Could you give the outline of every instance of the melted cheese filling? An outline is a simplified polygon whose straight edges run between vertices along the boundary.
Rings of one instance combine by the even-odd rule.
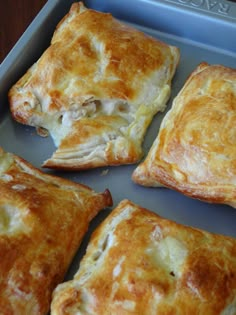
[[[159,267],[161,266],[164,269],[169,273],[171,273],[175,276],[180,277],[181,275],[181,268],[185,261],[186,256],[187,258],[188,251],[184,244],[175,238],[171,237],[172,236],[168,236],[164,238],[157,244],[158,245],[147,249],[147,253],[151,256],[153,263]]]
[[[23,231],[25,230],[25,225],[23,221],[22,220],[21,215],[18,209],[11,205],[4,204],[6,205],[0,205],[0,234],[10,234]]]
[[[50,99],[43,100],[37,96],[35,90],[33,95],[40,104],[33,106],[39,114],[32,116],[31,117],[30,125],[38,127],[38,133],[42,136],[48,135],[48,130],[56,147],[59,147],[62,140],[72,131],[74,122],[83,119],[94,119],[100,116],[117,116],[122,120],[114,126],[114,130],[116,142],[119,136],[125,138],[129,138],[136,142],[140,146],[147,128],[156,112],[164,110],[170,94],[170,87],[166,84],[159,92],[157,98],[147,106],[147,99],[143,99],[143,105],[137,104],[129,104],[126,100],[118,99],[106,99],[98,100],[90,98],[82,103],[80,101],[71,103],[68,108],[52,114],[49,114],[48,108],[50,103]],[[95,152],[95,157],[92,152],[94,144],[99,147],[98,143],[86,143],[87,150],[92,154],[89,158],[91,159],[99,157],[103,157],[105,148],[108,140],[104,139],[99,153]],[[81,144],[75,151],[81,152],[80,157],[76,156],[77,159],[83,157],[86,153],[81,151]],[[75,157],[68,157],[65,151],[66,159]]]
[[[74,121],[79,120],[83,118],[93,118],[105,115],[105,116],[116,115],[125,119],[128,124],[132,122],[134,118],[134,114],[131,110],[132,107],[126,102],[119,100],[95,100],[82,104],[73,104],[70,106],[70,110],[57,114],[56,118],[55,120],[55,116],[48,116],[44,117],[42,122],[40,122],[43,128],[46,128],[50,133],[53,139],[55,146],[59,146],[61,141],[70,131]]]
[[[0,205],[0,234],[6,235],[9,234],[25,231],[27,230],[26,226],[22,219],[21,213],[18,208],[10,204],[4,204]],[[0,152],[0,178],[2,182],[10,182],[13,178],[12,176],[6,173],[11,166],[14,162],[14,158],[12,154],[5,152]],[[23,190],[27,187],[25,185],[17,184],[10,187],[14,190]]]

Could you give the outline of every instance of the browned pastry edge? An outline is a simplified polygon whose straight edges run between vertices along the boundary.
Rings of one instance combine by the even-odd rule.
[[[198,315],[203,314],[211,315],[220,314],[235,314],[236,306],[236,240],[232,237],[211,233],[166,219],[128,200],[123,200],[118,205],[93,233],[86,251],[79,268],[73,279],[58,286],[54,292],[51,308],[52,315],[93,314],[101,315],[120,314],[148,314]]]
[[[62,281],[83,238],[88,229],[90,221],[104,208],[112,205],[112,196],[107,188],[103,193],[97,193],[87,186],[49,174],[44,173],[22,158],[10,153],[5,152],[0,147],[0,250],[1,254],[0,265],[0,314],[33,315],[45,315],[49,309],[51,298],[51,294],[56,285]]]
[[[180,192],[188,196],[211,203],[227,204],[236,208],[236,189],[233,179],[235,175],[235,146],[233,138],[235,125],[233,123],[235,115],[234,106],[235,93],[230,85],[233,85],[236,80],[236,70],[231,68],[220,65],[210,65],[203,61],[189,76],[183,87],[174,100],[171,108],[162,121],[159,132],[147,156],[134,171],[132,175],[132,179],[135,183],[146,186],[165,186]],[[209,125],[202,126],[201,132],[197,128],[204,116],[196,117],[202,113],[209,116]],[[231,125],[226,129],[222,124],[223,118],[230,119]],[[222,150],[220,144],[221,139],[226,139],[223,148]],[[208,103],[212,105],[206,114],[206,110]],[[220,127],[216,130],[216,126],[218,122]],[[219,155],[219,160],[213,157]],[[197,159],[199,164],[197,172]],[[217,140],[213,141],[213,135]],[[208,164],[204,162],[207,158]],[[224,163],[220,160],[224,158]],[[227,119],[224,124],[228,123]],[[229,89],[228,94],[226,89]],[[185,123],[182,123],[183,118]]]

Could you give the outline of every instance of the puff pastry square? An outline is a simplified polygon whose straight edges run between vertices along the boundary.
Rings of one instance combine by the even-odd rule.
[[[172,107],[163,120],[158,135],[151,148],[145,160],[135,170],[131,177],[136,183],[147,186],[157,186],[161,184],[194,198],[213,203],[227,204],[236,207],[236,69],[229,68],[221,65],[209,65],[205,63],[201,63],[190,76],[174,101]]]
[[[58,25],[51,40],[51,44],[41,57],[9,91],[9,101],[12,115],[18,122],[36,127],[40,135],[44,135],[49,132],[53,139],[57,148],[51,158],[44,162],[44,167],[60,169],[86,169],[108,165],[117,165],[134,163],[140,160],[142,153],[142,142],[147,129],[154,115],[159,111],[163,111],[170,94],[171,81],[176,69],[179,59],[179,52],[178,48],[168,45],[137,30],[113,18],[111,14],[98,12],[87,8],[80,2],[72,5],[70,11]]]
[[[112,201],[109,191],[102,193],[97,193],[85,186],[57,177],[43,173],[19,157],[0,149],[0,251],[1,255],[0,264],[0,313],[6,315],[40,315],[48,313],[50,306],[52,290],[62,281],[75,253],[78,248],[91,220],[102,208],[111,205]]]
[[[193,315],[205,314],[210,315],[223,315],[236,314],[236,239],[185,226],[163,218],[154,213],[135,204],[128,200],[123,200],[98,228],[93,234],[79,269],[73,280],[59,285],[54,292],[51,307],[51,315],[69,315],[78,314],[82,315],[135,314],[148,315],[152,314]]]

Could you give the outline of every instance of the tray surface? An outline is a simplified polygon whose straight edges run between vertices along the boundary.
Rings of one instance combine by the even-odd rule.
[[[180,48],[181,56],[180,62],[172,84],[172,93],[165,112],[157,114],[147,132],[143,145],[146,155],[157,134],[162,119],[171,106],[172,101],[183,85],[188,76],[200,62],[205,61],[211,64],[220,64],[236,68],[236,40],[232,37],[231,30],[236,34],[236,4],[224,1],[216,1],[215,5],[209,1],[166,0],[161,2],[155,1],[107,1],[95,1],[85,1],[86,5],[95,9],[112,13],[116,17],[151,35]],[[211,204],[188,198],[177,192],[164,188],[146,188],[134,184],[131,179],[131,175],[136,165],[109,167],[81,172],[65,172],[45,171],[85,184],[98,191],[102,191],[106,188],[110,189],[114,202],[114,207],[122,200],[126,198],[163,216],[180,223],[204,229],[208,231],[236,237],[236,210],[228,206]],[[48,45],[55,26],[68,10],[73,1],[48,1],[42,10],[10,53],[0,68],[0,99],[1,103],[0,134],[0,144],[5,150],[21,156],[39,168],[44,160],[50,157],[55,148],[51,139],[40,138],[36,133],[34,128],[20,125],[12,120],[9,113],[7,99],[7,92],[9,88],[41,54]],[[71,278],[77,269],[79,260],[83,254],[85,246],[91,232],[111,210],[105,210],[94,220],[82,246],[78,253],[72,266],[68,273],[67,278]],[[193,23],[186,24],[189,18],[196,19],[199,23],[204,23],[205,34],[201,38],[198,30]],[[219,34],[212,35],[211,30],[217,24],[221,33],[225,32],[224,43],[217,41]],[[168,21],[170,14],[176,18],[169,25]],[[184,15],[188,18],[183,24],[180,18]],[[209,10],[210,14],[206,15]]]

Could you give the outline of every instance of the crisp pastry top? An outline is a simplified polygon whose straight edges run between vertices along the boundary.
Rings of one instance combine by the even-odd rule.
[[[51,307],[51,315],[68,315],[78,314],[82,315],[135,314],[166,314],[181,315],[186,314],[197,315],[201,314],[214,315],[229,315],[236,314],[236,239],[185,226],[163,218],[127,200],[123,200],[93,234],[79,269],[73,280],[59,285],[54,292]]]
[[[1,255],[0,264],[0,313],[14,315],[46,315],[49,311],[52,292],[56,285],[62,281],[76,251],[88,227],[89,221],[103,208],[111,205],[112,201],[108,190],[98,194],[87,187],[61,178],[45,174],[35,168],[21,158],[0,149],[0,251]]]
[[[9,99],[12,115],[18,122],[36,127],[40,134],[44,135],[49,132],[55,143],[57,150],[51,158],[44,163],[45,167],[72,169],[83,169],[106,165],[117,165],[137,162],[142,156],[142,142],[147,128],[155,114],[160,110],[164,110],[170,94],[170,84],[179,60],[179,50],[175,47],[166,44],[113,18],[111,14],[99,12],[86,8],[81,2],[72,4],[69,12],[58,25],[51,40],[51,44],[41,57],[9,91]]]
[[[177,190],[187,195],[211,202],[224,203],[236,207],[236,70],[219,65],[209,65],[202,62],[190,76],[182,89],[175,99],[172,107],[163,120],[158,135],[145,160],[135,170],[133,174],[133,180],[137,183],[148,186],[157,186],[161,183],[166,186]]]

